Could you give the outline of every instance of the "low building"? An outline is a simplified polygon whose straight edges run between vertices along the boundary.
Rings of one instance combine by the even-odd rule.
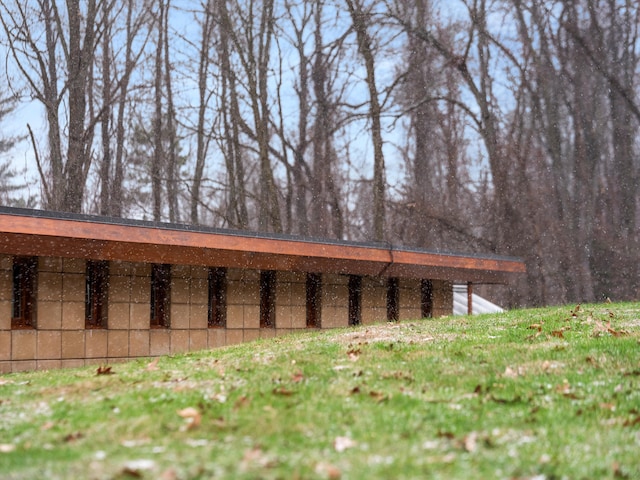
[[[513,258],[452,254],[392,247],[388,245],[312,239],[190,226],[0,207],[0,373],[109,363],[139,357],[150,357],[213,348],[310,328],[325,328],[448,315],[453,312],[453,282],[505,283],[511,275],[525,271],[523,263]]]

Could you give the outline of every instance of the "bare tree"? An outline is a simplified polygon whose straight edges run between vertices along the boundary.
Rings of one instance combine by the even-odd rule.
[[[363,59],[366,72],[366,82],[369,93],[369,118],[371,122],[371,135],[373,146],[374,161],[373,178],[373,239],[379,241],[384,240],[385,218],[385,200],[386,184],[381,122],[382,109],[380,104],[378,88],[376,84],[375,67],[375,57],[373,47],[373,41],[368,32],[368,26],[371,21],[371,12],[366,9],[362,0],[345,0],[352,20],[352,24],[357,38],[358,50]]]

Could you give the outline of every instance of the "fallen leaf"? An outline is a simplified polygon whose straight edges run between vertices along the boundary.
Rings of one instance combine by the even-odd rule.
[[[471,433],[465,436],[463,440],[463,444],[464,450],[465,450],[470,453],[472,453],[476,451],[477,447],[477,442],[478,434],[475,432],[471,432]]]
[[[122,473],[126,475],[131,476],[135,478],[141,478],[144,476],[140,471],[151,470],[155,468],[156,464],[153,460],[147,459],[137,459],[126,462],[123,468]]]
[[[178,476],[176,470],[172,468],[168,468],[170,469],[166,470],[160,475],[159,480],[177,480]]]
[[[158,368],[158,364],[160,359],[160,357],[156,357],[154,360],[147,364],[145,371],[156,371],[160,368]]]
[[[114,374],[116,373],[112,371],[112,367],[110,366],[99,366],[96,371],[96,375],[109,375]]]
[[[291,379],[294,383],[298,383],[304,380],[305,377],[304,376],[302,372],[298,371],[292,375]]]
[[[625,420],[627,421],[623,422],[623,426],[627,427],[632,426],[632,427],[635,426],[640,425],[640,416],[636,416],[635,418],[630,420]]]
[[[201,416],[200,412],[196,409],[192,407],[188,407],[177,411],[178,415],[186,420],[187,424],[186,426],[187,430],[190,430],[196,428],[200,425],[201,421]]]
[[[41,427],[41,430],[44,431],[48,430],[54,427],[55,425],[55,423],[50,421],[46,421]]]
[[[316,465],[315,469],[315,473],[319,475],[327,478],[331,480],[337,480],[341,478],[341,471],[335,466],[331,464],[323,462],[321,462]]]
[[[616,410],[616,405],[612,403],[608,403],[602,402],[604,403],[600,403],[600,408],[607,410],[614,411]]]
[[[84,436],[85,435],[80,432],[76,432],[68,434],[63,438],[63,441],[67,443],[71,443],[83,438]]]
[[[362,351],[358,348],[350,348],[347,352],[347,355],[350,361],[357,361]]]
[[[512,369],[511,367],[507,366],[503,374],[503,377],[508,378],[517,378],[519,375],[519,371],[518,373],[517,369]]]
[[[348,449],[356,446],[357,442],[348,437],[344,436],[340,436],[335,438],[333,445],[335,450],[339,453],[341,453]]]
[[[258,447],[255,447],[245,451],[241,465],[241,470],[248,470],[251,464],[255,464],[261,467],[266,468],[270,467],[274,465],[275,461],[266,454]]]
[[[243,395],[238,398],[234,404],[234,410],[237,410],[243,407],[244,407],[248,406],[251,402],[249,398],[247,396]]]
[[[273,389],[272,393],[276,395],[286,396],[290,396],[296,393],[283,387],[278,387]]]
[[[380,403],[387,400],[388,398],[384,393],[375,391],[370,391],[368,395],[376,401],[376,402]]]
[[[538,324],[531,324],[528,328],[530,329],[537,330],[539,333],[542,329],[542,323]]]

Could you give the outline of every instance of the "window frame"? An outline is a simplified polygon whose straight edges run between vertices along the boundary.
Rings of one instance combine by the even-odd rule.
[[[32,256],[13,256],[12,275],[12,306],[11,329],[36,329],[36,311],[37,303],[36,294],[38,267],[38,257]]]
[[[85,329],[96,329],[107,328],[108,322],[109,262],[105,260],[87,260],[85,274]]]
[[[275,328],[276,326],[276,271],[274,270],[264,270],[260,272],[260,283],[259,287],[260,297],[260,328]]]
[[[306,278],[306,283],[305,287],[306,291],[306,328],[321,328],[322,302],[322,275],[319,273],[307,273]]]
[[[362,277],[358,275],[349,275],[348,286],[348,322],[349,326],[354,326],[361,325],[362,321]]]
[[[151,284],[150,301],[150,328],[170,328],[170,322],[171,288],[171,264],[152,264],[150,284]]]
[[[227,322],[227,269],[222,267],[210,267],[208,273],[208,328],[226,328]]]
[[[433,281],[428,279],[421,279],[421,312],[422,318],[433,318]]]
[[[387,297],[386,301],[387,317],[387,321],[392,322],[398,322],[400,317],[400,280],[396,277],[389,277],[387,280]]]

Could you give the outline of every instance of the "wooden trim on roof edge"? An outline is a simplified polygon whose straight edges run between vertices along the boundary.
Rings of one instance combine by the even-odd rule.
[[[76,258],[230,267],[266,270],[283,270],[322,273],[352,274],[391,277],[422,278],[480,283],[506,283],[511,275],[526,272],[524,263],[516,258],[443,253],[420,250],[401,249],[379,244],[373,245],[345,242],[313,240],[291,236],[273,236],[187,226],[79,215],[0,207],[0,253],[15,255],[55,256]]]

